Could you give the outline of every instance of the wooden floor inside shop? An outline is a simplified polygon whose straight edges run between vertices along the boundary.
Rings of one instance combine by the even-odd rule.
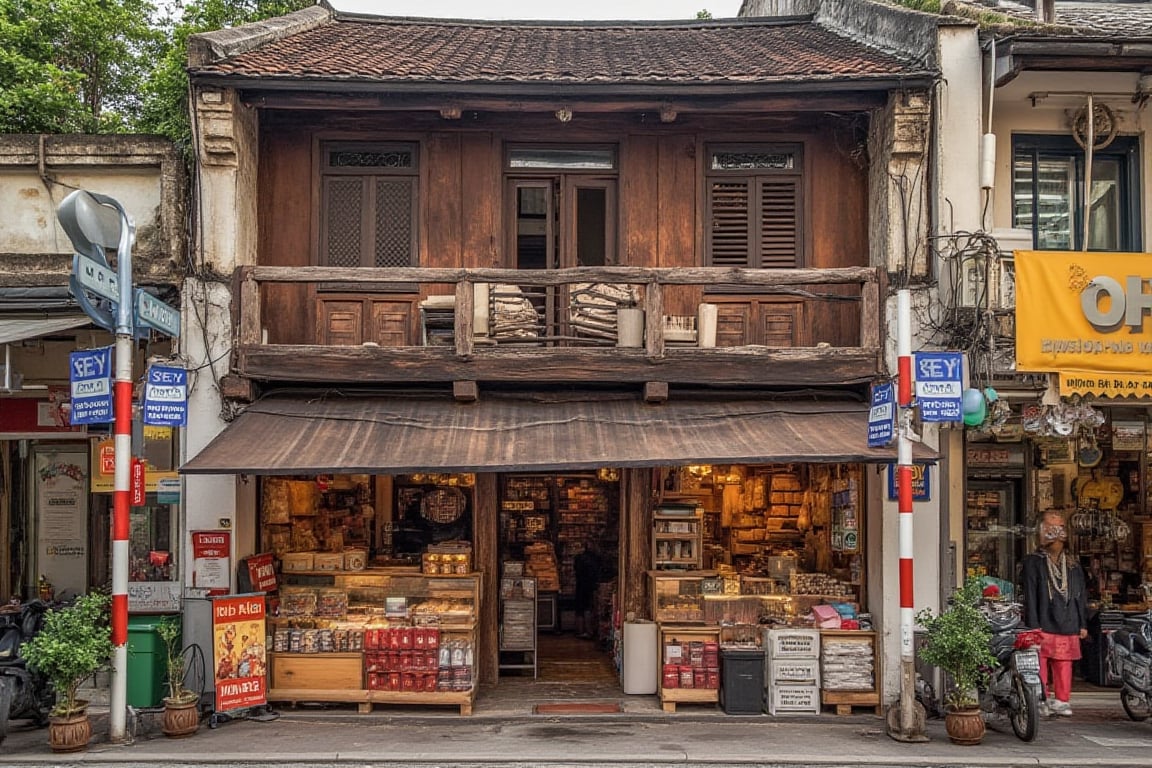
[[[531,670],[502,671],[496,690],[488,693],[499,698],[513,697],[525,703],[542,704],[561,702],[594,702],[601,703],[619,700],[623,695],[610,652],[601,640],[580,638],[572,634],[553,634],[541,633],[537,639],[539,657],[537,678],[533,678]],[[480,697],[486,693],[481,688]]]

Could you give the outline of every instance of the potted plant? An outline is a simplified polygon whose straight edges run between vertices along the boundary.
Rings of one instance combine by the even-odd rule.
[[[99,593],[91,593],[76,599],[73,603],[46,612],[41,630],[28,642],[21,647],[20,653],[29,666],[45,676],[50,682],[56,694],[56,704],[49,714],[49,743],[54,752],[70,752],[85,749],[91,736],[91,727],[87,712],[88,702],[77,698],[78,688],[96,672],[108,665],[113,651],[110,623],[110,597]]]
[[[929,610],[920,611],[915,618],[923,628],[925,640],[919,651],[921,658],[945,671],[951,677],[951,686],[944,696],[946,729],[952,742],[960,744],[978,744],[983,737],[985,728],[978,702],[978,689],[997,662],[990,649],[991,631],[985,617],[979,608],[982,597],[983,584],[978,578],[969,578],[952,595],[946,608],[936,615]]]
[[[169,695],[163,699],[164,711],[162,729],[167,736],[175,738],[187,736],[196,732],[199,727],[199,694],[185,686],[187,670],[183,648],[181,644],[181,623],[178,616],[166,616],[158,623],[156,631],[166,648],[166,672]]]

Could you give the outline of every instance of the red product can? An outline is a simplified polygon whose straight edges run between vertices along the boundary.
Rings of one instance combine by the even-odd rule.
[[[426,646],[430,649],[437,649],[440,644],[440,631],[435,628],[426,628]]]
[[[706,669],[707,683],[706,687],[709,689],[713,689],[717,690],[720,688],[719,675],[719,670],[715,668]]]
[[[416,691],[416,675],[411,672],[404,672],[402,675],[402,686],[401,690],[406,691]]]
[[[425,628],[415,628],[413,631],[413,645],[416,650],[421,650],[427,647],[427,632]]]
[[[425,650],[425,668],[431,670],[437,670],[439,662],[437,650]]]
[[[408,627],[397,630],[399,637],[399,647],[402,649],[413,649],[413,629]]]
[[[679,670],[677,665],[669,664],[665,664],[663,668],[663,688],[678,688],[680,679]]]
[[[401,650],[401,630],[395,629],[391,629],[387,631],[388,644],[388,648],[394,650]]]
[[[707,670],[700,668],[693,669],[694,687],[697,688],[707,688]]]
[[[396,691],[401,690],[401,673],[397,671],[388,672],[387,681],[387,690]]]
[[[692,667],[687,665],[679,665],[680,681],[680,688],[694,688],[694,677]]]
[[[423,686],[423,690],[427,692],[435,692],[437,689],[437,685],[438,677],[436,672],[426,672],[423,676],[424,685]]]
[[[366,650],[373,650],[379,648],[379,639],[377,630],[373,629],[367,629],[364,633],[364,645]]]

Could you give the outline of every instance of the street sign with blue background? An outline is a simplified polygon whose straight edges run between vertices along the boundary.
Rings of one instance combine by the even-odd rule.
[[[916,398],[922,422],[953,422],[962,420],[963,364],[963,354],[958,352],[926,352],[914,354],[914,374]]]
[[[930,501],[930,465],[915,462],[911,467],[912,473],[912,501]],[[889,464],[887,469],[888,489],[888,499],[894,501],[898,499],[897,468],[895,464]]]
[[[143,412],[143,422],[148,425],[169,426],[185,426],[187,422],[187,370],[177,367],[153,365],[148,368],[145,385]]]
[[[112,384],[112,361],[111,346],[70,353],[71,416],[69,421],[74,425],[109,423],[114,422]]]
[[[889,382],[883,384],[873,385],[871,393],[871,403],[868,422],[868,447],[882,447],[891,443],[894,437],[895,409],[895,394],[893,384]]]

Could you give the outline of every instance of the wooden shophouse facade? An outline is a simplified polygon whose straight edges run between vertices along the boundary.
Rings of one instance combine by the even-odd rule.
[[[926,279],[914,246],[926,222],[925,173],[933,63],[863,44],[809,17],[762,21],[622,22],[482,22],[366,17],[337,12],[323,4],[283,18],[194,37],[190,41],[202,266],[188,292],[189,356],[212,365],[220,386],[192,392],[193,410],[205,417],[189,436],[187,463],[189,525],[215,526],[224,509],[234,525],[239,557],[260,549],[254,475],[476,473],[472,513],[475,566],[484,573],[478,664],[482,682],[494,679],[497,665],[498,473],[615,468],[620,481],[619,604],[623,612],[647,615],[655,468],[696,464],[887,462],[895,453],[865,446],[867,385],[887,374],[884,322],[889,278]],[[888,571],[872,538],[874,594]]]

